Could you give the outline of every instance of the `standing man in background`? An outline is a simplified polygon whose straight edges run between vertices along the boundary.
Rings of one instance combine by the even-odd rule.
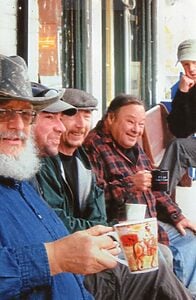
[[[186,171],[188,167],[196,167],[196,139],[193,135],[196,131],[196,39],[189,39],[191,40],[186,40],[179,44],[177,54],[178,62],[181,63],[185,73],[181,76],[177,92],[172,102],[172,108],[168,118],[169,129],[176,138],[171,141],[167,148],[161,163],[160,166],[161,169],[168,169],[170,172],[169,192],[172,193]]]

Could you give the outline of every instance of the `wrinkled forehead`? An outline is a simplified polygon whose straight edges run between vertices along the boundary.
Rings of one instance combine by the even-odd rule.
[[[33,109],[33,108],[32,104],[26,101],[20,100],[16,100],[12,99],[14,100],[1,100],[0,103],[0,108],[6,108],[19,110],[17,109]]]
[[[86,108],[80,108],[78,109],[77,107],[77,113],[82,112],[80,113],[85,113],[92,114],[94,110]]]
[[[194,60],[183,60],[182,59],[181,64],[196,64],[196,61]]]
[[[135,117],[141,117],[145,118],[145,109],[143,105],[129,103],[129,104],[126,105],[119,108],[118,113],[125,116],[129,115]]]

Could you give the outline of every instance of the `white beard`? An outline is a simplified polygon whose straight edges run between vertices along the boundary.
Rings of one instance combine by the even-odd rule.
[[[32,138],[28,138],[26,145],[23,150],[17,157],[9,156],[8,156],[4,154],[0,154],[0,176],[12,178],[18,180],[26,180],[31,178],[39,171],[40,165],[40,161],[37,155],[35,146]]]

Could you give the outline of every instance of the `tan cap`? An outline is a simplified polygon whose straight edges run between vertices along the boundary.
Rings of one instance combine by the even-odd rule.
[[[41,110],[42,112],[59,113],[61,112],[66,115],[72,116],[72,115],[76,114],[77,110],[75,107],[61,100],[57,100],[56,102],[48,106]]]
[[[177,57],[178,61],[176,62],[179,62],[187,60],[192,61],[196,61],[196,39],[189,39],[180,43],[178,47],[177,53]]]

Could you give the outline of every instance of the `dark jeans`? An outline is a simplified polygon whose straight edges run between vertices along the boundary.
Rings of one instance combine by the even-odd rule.
[[[170,172],[170,188],[169,190],[170,194],[173,192],[176,187],[176,186],[182,177],[185,173],[187,168],[190,167],[196,167],[196,138],[192,136],[191,136],[187,138],[177,138],[171,141],[171,142],[168,146],[161,162],[160,167],[162,169],[168,169]]]
[[[128,269],[125,265],[119,264],[115,269],[109,270],[104,271],[97,274],[89,275],[85,277],[85,285],[88,290],[93,294],[96,300],[165,300],[188,300],[192,299],[189,293],[186,289],[174,274],[172,270],[163,262],[159,260],[159,269],[155,271],[139,274],[131,274]]]

